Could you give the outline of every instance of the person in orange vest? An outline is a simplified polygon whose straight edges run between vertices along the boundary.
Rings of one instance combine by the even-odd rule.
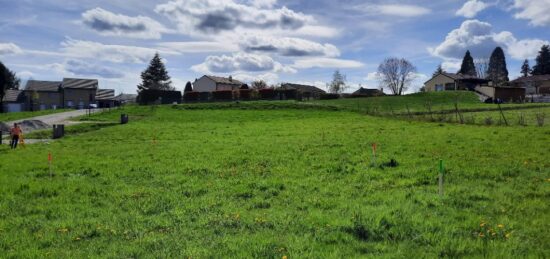
[[[22,131],[18,124],[14,122],[14,126],[10,131],[11,140],[10,145],[12,149],[16,149],[21,135],[22,135]]]

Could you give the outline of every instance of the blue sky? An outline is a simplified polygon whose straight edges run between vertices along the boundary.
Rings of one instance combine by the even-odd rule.
[[[361,86],[379,88],[375,72],[380,62],[388,57],[402,57],[408,59],[417,67],[418,73],[409,91],[417,90],[440,63],[449,72],[456,72],[465,51],[469,48],[475,58],[488,58],[495,47],[500,45],[505,51],[511,78],[517,77],[523,59],[529,59],[532,65],[540,47],[550,41],[550,0],[397,0],[393,1],[325,0],[306,1],[276,0],[153,0],[149,1],[103,0],[62,1],[58,0],[0,0],[3,12],[0,21],[0,59],[23,79],[56,80],[66,77],[100,78],[100,88],[111,88],[123,93],[135,93],[140,74],[155,52],[159,52],[165,61],[176,88],[183,89],[187,81],[193,81],[204,74],[229,75],[247,82],[256,79],[263,79],[271,83],[288,82],[312,84],[323,87],[330,80],[334,70],[339,69],[346,75],[351,91]]]

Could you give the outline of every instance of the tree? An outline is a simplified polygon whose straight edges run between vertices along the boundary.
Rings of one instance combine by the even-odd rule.
[[[463,59],[461,67],[459,71],[458,72],[459,74],[468,75],[472,76],[477,77],[477,72],[475,66],[474,61],[471,55],[469,50],[468,50],[465,55]]]
[[[550,46],[548,45],[543,45],[536,59],[536,64],[533,68],[532,75],[545,75],[550,74]]]
[[[489,62],[489,66],[487,72],[487,79],[491,80],[495,86],[500,86],[505,83],[509,81],[507,66],[505,57],[504,52],[501,47],[496,47],[491,56]]]
[[[433,77],[434,77],[440,74],[446,72],[442,69],[442,65],[440,63],[435,71],[434,70]]]
[[[20,80],[16,75],[16,73],[10,70],[1,62],[0,63],[0,112],[3,112],[3,101],[2,101],[6,93],[6,90],[11,89],[18,89],[20,84]]]
[[[333,79],[332,81],[327,87],[330,93],[339,94],[340,94],[345,90],[348,88],[346,84],[346,76],[342,74],[339,70],[336,70],[333,74]]]
[[[252,89],[261,90],[259,89],[264,89],[268,88],[268,84],[263,80],[257,80],[253,82],[252,83]]]
[[[416,67],[411,63],[407,60],[402,58],[387,58],[379,65],[378,70],[378,76],[381,86],[386,88],[390,90],[393,95],[402,95],[407,89],[412,81],[415,79]]]
[[[474,63],[476,69],[477,77],[480,78],[485,79],[488,77],[489,59],[485,58],[480,58],[482,59],[476,59]]]
[[[138,87],[138,92],[145,90],[159,90],[170,91],[176,89],[172,86],[172,82],[163,62],[162,61],[158,53],[156,53],[149,65],[147,69],[141,73],[142,83]]]
[[[190,92],[194,91],[193,90],[191,82],[188,81],[186,84],[184,91],[184,93]]]
[[[528,59],[525,59],[521,68],[521,75],[524,77],[526,77],[530,75],[532,71],[530,67]]]

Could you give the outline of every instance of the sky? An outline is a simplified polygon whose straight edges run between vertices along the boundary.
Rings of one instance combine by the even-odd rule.
[[[154,54],[158,52],[164,60],[176,89],[183,90],[185,83],[205,75],[231,76],[245,82],[261,79],[271,84],[286,82],[316,85],[325,88],[336,69],[346,75],[350,92],[361,87],[379,88],[376,71],[379,64],[388,57],[406,58],[418,69],[408,92],[417,91],[430,76],[440,63],[447,72],[457,72],[466,49],[470,50],[475,59],[488,59],[496,46],[504,48],[511,79],[518,77],[521,65],[526,58],[533,64],[540,47],[550,41],[550,0],[339,0],[142,0],[81,0],[77,1],[55,0],[0,0],[2,11],[0,18],[0,60],[23,80],[60,80],[65,77],[98,78],[101,88],[115,89],[119,93],[135,93],[140,80],[140,74],[147,66]]]

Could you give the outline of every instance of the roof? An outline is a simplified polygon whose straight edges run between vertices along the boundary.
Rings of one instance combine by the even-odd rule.
[[[221,77],[215,76],[210,76],[206,75],[204,76],[212,80],[216,83],[220,84],[237,85],[243,85],[243,83],[237,80],[230,78]]]
[[[18,102],[19,99],[21,94],[24,91],[12,89],[7,89],[4,96],[2,100],[4,102]]]
[[[123,102],[126,101],[136,101],[136,100],[138,96],[137,94],[119,94],[119,95],[115,97],[115,100]]]
[[[62,84],[63,84],[63,88],[80,89],[97,89],[98,85],[98,80],[96,79],[84,79],[68,78],[64,78]]]
[[[356,91],[352,94],[355,95],[365,95],[374,96],[381,95],[385,95],[384,92],[378,89],[369,89],[361,87]]]
[[[286,84],[282,84],[281,87],[288,88],[292,88],[302,92],[309,92],[319,94],[324,94],[327,92],[315,86],[297,84],[289,83],[284,83]]]
[[[452,79],[456,81],[459,80],[467,80],[486,81],[486,82],[490,81],[490,80],[477,77],[478,76],[474,76],[456,73],[452,73],[442,72],[432,77],[432,78],[425,82],[426,83],[432,80],[436,77],[440,75],[442,75]]]
[[[58,92],[61,85],[61,82],[57,81],[46,81],[28,80],[26,85],[26,89],[24,90],[32,91],[36,91],[40,92],[41,91],[54,92]]]
[[[550,74],[546,75],[535,75],[531,76],[523,77],[518,78],[510,82],[515,83],[522,83],[533,82],[546,81],[550,81]]]
[[[97,89],[96,96],[95,98],[98,100],[111,100],[115,98],[115,90],[113,89]]]

